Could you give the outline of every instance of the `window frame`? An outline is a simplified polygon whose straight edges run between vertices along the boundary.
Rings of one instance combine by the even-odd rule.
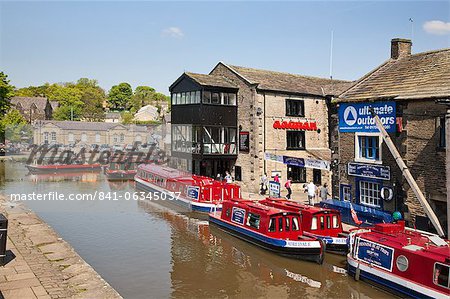
[[[436,266],[438,264],[445,267],[449,268],[449,276],[447,276],[447,287],[444,286],[439,284],[433,280],[433,284],[435,284],[435,285],[443,288],[450,289],[450,266],[444,264],[439,262],[435,262],[433,268],[433,277],[435,276]]]
[[[357,133],[359,132],[355,133],[355,151],[354,155],[356,163],[357,162],[361,162],[375,164],[382,164],[382,144],[383,142],[382,137],[380,133]],[[364,157],[361,155],[362,151],[362,146],[359,139],[363,137],[378,137],[378,158],[373,159]]]
[[[381,190],[383,186],[381,182],[377,181],[369,180],[360,180],[357,182],[358,190],[358,196],[359,204],[369,207],[380,209],[382,206]],[[365,183],[374,185],[378,185],[378,193],[377,204],[375,204],[374,190],[372,189],[366,188],[362,188],[360,184]],[[363,194],[363,189],[372,190],[368,193],[369,195],[364,195],[364,198],[372,198],[374,199],[374,203],[367,202],[362,200],[363,198],[362,192]],[[370,196],[370,193],[374,194]]]
[[[446,117],[444,116],[442,116],[438,118],[437,123],[438,127],[437,125],[436,131],[438,132],[438,136],[437,147],[438,149],[442,150],[446,149]]]
[[[306,148],[306,136],[305,131],[295,130],[287,130],[286,133],[286,150],[305,150]],[[293,141],[289,142],[289,137],[292,136],[293,133],[300,134],[302,138],[301,137],[302,143],[300,146],[296,147],[292,147],[291,148],[290,143],[294,143],[292,142]]]
[[[306,183],[307,177],[306,168],[304,167],[291,165],[287,165],[287,178],[292,177],[292,182],[290,183]],[[297,177],[295,172],[293,171],[293,167],[300,169],[301,171],[299,175],[299,179],[297,181]],[[290,169],[291,167],[291,171]]]
[[[285,99],[285,114],[286,116],[295,117],[305,117],[305,101],[301,99],[291,99],[287,98],[289,99]],[[301,110],[302,111],[298,111],[297,114],[292,113],[292,110]],[[296,107],[295,109],[292,109],[291,104],[292,104],[295,103]]]

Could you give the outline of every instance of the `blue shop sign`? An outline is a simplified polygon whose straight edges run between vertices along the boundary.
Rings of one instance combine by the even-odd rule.
[[[388,166],[376,165],[356,163],[352,162],[348,163],[348,175],[363,177],[369,178],[373,178],[385,180],[390,180],[390,167]]]
[[[283,156],[283,163],[289,165],[293,166],[304,167],[305,166],[305,162],[303,158],[299,158],[293,157]]]
[[[199,198],[199,187],[193,186],[188,186],[187,189],[187,196],[190,198],[198,200]]]
[[[232,212],[231,221],[238,223],[242,225],[244,224],[245,217],[245,213],[246,213],[244,209],[236,207],[234,207],[232,208]]]
[[[363,239],[358,238],[357,259],[364,261],[370,264],[375,266],[386,270],[391,272],[392,270],[394,253],[394,249],[386,246],[380,245],[380,244]]]
[[[379,131],[371,114],[370,107],[374,108],[375,112],[379,117],[387,132],[396,132],[396,106],[395,102],[375,102],[373,103],[342,103],[339,107],[339,131],[342,132],[380,132]]]

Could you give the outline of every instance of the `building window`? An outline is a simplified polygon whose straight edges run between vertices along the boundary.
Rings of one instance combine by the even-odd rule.
[[[290,150],[295,149],[304,149],[305,147],[305,132],[303,131],[287,131],[286,133],[287,147],[286,149]]]
[[[83,142],[87,142],[87,134],[83,133],[81,136],[81,141]]]
[[[207,104],[211,103],[211,92],[209,91],[204,91],[203,94],[203,103],[207,103]]]
[[[446,125],[446,121],[445,117],[441,117],[440,119],[439,117],[439,125],[438,130],[439,134],[438,147],[441,148],[446,148]]]
[[[351,185],[341,184],[340,187],[340,199],[344,201],[351,201]]]
[[[114,136],[113,134],[113,142],[116,143],[119,141],[118,137],[119,136],[115,134]]]
[[[100,142],[100,135],[101,134],[97,133],[95,135],[95,142]]]
[[[361,160],[369,162],[381,161],[381,139],[379,135],[363,135],[355,134],[355,160]]]
[[[364,181],[360,181],[359,184],[360,204],[361,204],[373,207],[380,207],[380,184],[375,182]]]
[[[53,143],[56,142],[56,132],[51,132],[51,140]]]
[[[298,116],[303,117],[305,116],[304,107],[304,101],[302,100],[296,100],[286,99],[286,116]]]
[[[211,104],[220,104],[220,93],[216,92],[213,92],[211,98]]]
[[[306,182],[306,168],[297,166],[295,166],[289,165],[291,166],[287,166],[287,178],[292,178],[292,183],[302,183]]]
[[[141,135],[136,135],[135,140],[137,142],[141,142],[142,140],[142,139]]]
[[[74,134],[73,133],[69,133],[68,136],[68,142],[74,142]]]
[[[120,142],[124,142],[125,137],[123,133],[120,135]]]

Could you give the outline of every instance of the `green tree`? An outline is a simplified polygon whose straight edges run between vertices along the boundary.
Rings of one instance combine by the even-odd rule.
[[[132,113],[128,111],[124,111],[121,115],[122,119],[122,124],[130,124],[134,123],[134,117]]]
[[[0,72],[0,118],[7,112],[10,106],[10,99],[13,95],[14,91],[14,86],[10,85],[10,81],[7,79],[7,75],[2,72]]]
[[[108,97],[109,106],[113,109],[116,110],[123,110],[128,109],[130,105],[130,101],[133,94],[133,92],[130,84],[126,83],[120,83],[120,84],[113,86],[112,87],[109,92]]]
[[[4,116],[0,121],[0,129],[5,135],[5,139],[11,142],[20,142],[23,135],[29,134],[30,128],[26,120],[18,110],[14,109],[10,109]]]
[[[130,108],[134,110],[135,111],[137,111],[142,107],[152,103],[155,90],[154,88],[147,86],[137,86],[135,90],[130,102]]]
[[[104,120],[105,114],[103,108],[103,103],[106,98],[104,91],[100,88],[96,88],[90,87],[83,91],[83,94],[80,100],[83,102],[82,111],[82,118],[88,121],[100,121]]]

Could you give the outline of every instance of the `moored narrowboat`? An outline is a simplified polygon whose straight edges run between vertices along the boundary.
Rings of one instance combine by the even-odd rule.
[[[349,274],[357,279],[361,279],[404,297],[421,298],[450,298],[450,283],[449,279],[450,265],[450,248],[449,241],[445,240],[434,234],[406,228],[403,220],[397,223],[377,224],[373,228],[352,230],[349,235],[350,245],[350,251],[347,256]]]
[[[26,166],[30,173],[35,174],[63,173],[76,172],[94,172],[101,171],[101,164],[95,163],[97,164],[50,164],[46,165],[32,164],[26,165]]]
[[[220,210],[222,201],[233,198],[240,198],[241,194],[240,187],[235,184],[230,184],[218,181],[208,177],[195,175],[165,166],[154,164],[140,164],[137,169],[137,173],[134,179],[136,183],[136,188],[146,191],[164,195],[165,201],[171,204],[179,206],[188,211],[208,213],[214,210]]]
[[[269,206],[289,211],[299,212],[301,216],[301,224],[304,235],[318,238],[324,241],[326,246],[326,250],[335,253],[346,254],[348,250],[347,239],[348,234],[343,231],[340,212],[335,210],[306,205],[298,202],[284,199],[272,198],[267,198],[259,203]]]
[[[210,213],[209,218],[210,223],[215,225],[234,236],[283,256],[316,262],[320,264],[323,262],[325,246],[323,242],[319,239],[309,236],[304,235],[301,226],[301,218],[299,213],[294,211],[289,211],[267,206],[254,201],[238,199],[224,201],[222,204],[222,211]]]

